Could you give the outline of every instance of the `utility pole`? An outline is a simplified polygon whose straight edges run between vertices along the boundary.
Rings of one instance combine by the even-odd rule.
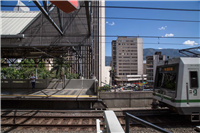
[[[142,79],[143,91],[144,89],[144,78],[142,73]]]

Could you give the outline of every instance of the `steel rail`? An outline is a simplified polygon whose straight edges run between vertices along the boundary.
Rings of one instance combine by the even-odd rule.
[[[76,119],[79,118],[81,119],[84,118],[82,119],[87,118],[92,118],[90,119],[99,118],[103,118],[103,116],[39,116],[41,115],[35,116],[29,116],[13,115],[1,115],[2,118],[7,118],[11,117],[18,118],[64,118],[62,119],[68,118],[72,118]],[[172,114],[155,114],[151,113],[153,114],[133,114],[138,117],[143,117],[158,116],[170,116],[168,115],[173,116],[171,115],[176,116],[174,115],[181,116],[178,114],[174,114],[176,113]],[[125,118],[125,115],[118,115],[115,117],[121,118]]]
[[[10,123],[5,124],[1,123],[1,126],[28,126],[35,127],[33,126],[38,127],[88,127],[93,126],[91,127],[96,127],[96,123],[94,124],[15,124],[17,123],[9,124]],[[153,122],[150,124],[155,124],[159,125],[176,123],[178,122]],[[128,125],[133,126],[144,126],[143,124],[136,122],[138,123],[131,123]],[[184,124],[189,122],[180,121],[182,122],[179,122],[179,124]],[[121,126],[126,126],[126,125],[125,123],[121,123],[120,122]],[[100,124],[100,126],[104,126],[104,124]]]
[[[1,124],[1,126],[24,126],[39,127],[92,127],[90,126],[95,127],[96,127],[96,123],[94,124]],[[99,125],[102,126],[103,126],[103,124]]]

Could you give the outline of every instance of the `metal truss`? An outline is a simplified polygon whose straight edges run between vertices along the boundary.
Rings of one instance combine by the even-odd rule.
[[[179,52],[185,55],[185,56],[194,57],[200,57],[200,46],[198,47],[196,47],[184,49],[179,50]]]
[[[17,59],[23,60],[26,59],[33,59],[35,62],[35,67],[40,62],[45,60],[45,64],[53,66],[55,64],[49,61],[55,59],[59,59],[67,55],[65,61],[71,65],[69,69],[71,73],[75,73],[85,77],[86,78],[90,78],[91,74],[95,75],[98,78],[99,69],[98,71],[99,63],[98,58],[99,50],[99,38],[99,19],[96,19],[99,13],[97,6],[98,6],[98,1],[80,1],[81,8],[77,10],[67,14],[62,11],[56,7],[52,4],[47,5],[47,1],[43,1],[43,5],[42,7],[38,1],[33,1],[40,10],[41,11],[37,17],[32,21],[22,33],[25,36],[22,38],[1,38],[1,61],[2,67],[7,66],[12,66],[9,64],[16,64]],[[93,30],[93,38],[91,34]]]

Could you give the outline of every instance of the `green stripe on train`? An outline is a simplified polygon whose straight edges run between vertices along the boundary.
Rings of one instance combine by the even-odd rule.
[[[176,103],[186,103],[188,101],[186,100],[175,100]],[[200,102],[200,99],[192,99],[194,100],[189,100],[189,102]],[[162,97],[165,99],[170,100],[172,99],[164,96]],[[161,97],[161,95],[157,94],[155,94],[156,96]]]

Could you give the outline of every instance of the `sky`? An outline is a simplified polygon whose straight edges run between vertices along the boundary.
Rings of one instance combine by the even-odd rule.
[[[159,38],[143,38],[143,48],[147,48],[164,49],[166,48],[181,49],[199,46],[200,39],[184,38],[167,38],[170,37],[199,37],[200,33],[200,22],[186,22],[164,21],[138,20],[111,19],[110,19],[105,19],[105,35],[124,36],[159,36]],[[109,8],[105,8],[105,17],[130,18],[136,18],[159,19],[182,20],[200,21],[200,11],[183,11],[161,10],[139,9],[123,9],[115,8],[117,9]],[[188,9],[195,9],[200,10],[200,1],[151,1],[105,1],[105,5],[108,6],[144,7],[163,8]],[[111,41],[117,39],[117,37],[105,37],[105,56],[111,56]],[[1,5],[16,5],[18,1],[1,1]],[[12,11],[14,7],[1,7],[1,11]],[[34,2],[22,1],[26,5],[34,6]],[[38,10],[36,7],[31,7],[30,10],[33,11]]]

